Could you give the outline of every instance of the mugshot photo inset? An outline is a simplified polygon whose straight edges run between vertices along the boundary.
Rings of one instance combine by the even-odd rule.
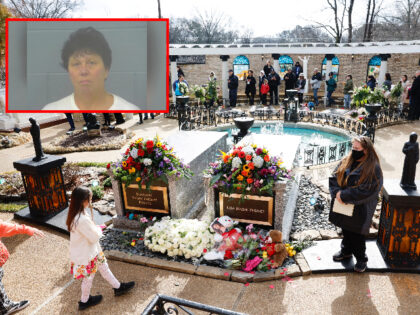
[[[114,111],[165,110],[166,106],[165,97],[160,98],[164,100],[152,106],[148,103],[147,87],[148,83],[148,21],[76,21],[72,20],[60,21],[14,21],[9,21],[9,59],[8,110],[37,111],[41,110],[56,111]],[[159,89],[164,95],[166,90],[165,81],[166,72],[162,70],[161,79],[155,83],[163,86]],[[164,65],[166,55],[164,51],[160,55]],[[164,42],[166,34],[159,34]]]

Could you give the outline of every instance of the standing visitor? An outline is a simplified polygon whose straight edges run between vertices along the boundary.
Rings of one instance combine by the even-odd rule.
[[[176,96],[180,96],[184,95],[180,92],[179,87],[179,83],[184,82],[188,87],[188,82],[185,80],[183,75],[181,75],[177,78],[179,79],[175,81],[172,86]]]
[[[385,76],[385,80],[383,84],[384,90],[387,91],[391,91],[392,82],[390,73],[386,73]]]
[[[357,272],[363,272],[366,270],[368,258],[366,255],[366,243],[365,239],[368,234],[376,207],[379,193],[383,183],[383,178],[379,160],[372,143],[370,139],[366,137],[358,137],[353,140],[352,150],[340,163],[329,180],[329,188],[332,200],[329,218],[330,222],[342,228],[343,238],[340,251],[333,255],[333,260],[338,262],[349,259],[354,255],[356,259],[356,263],[353,269]],[[345,204],[349,206],[350,212],[343,214],[335,211],[335,203]]]
[[[9,256],[9,253],[5,245],[0,241],[0,314],[11,314],[21,310],[25,308],[29,305],[29,301],[25,300],[18,302],[14,302],[9,299],[5,291],[2,281],[4,274],[3,266],[6,262]],[[1,220],[0,221],[0,238],[13,236],[19,234],[26,234],[31,236],[40,237],[44,237],[44,233],[38,229],[23,225],[7,223]]]
[[[264,82],[265,79],[267,79],[263,70],[260,71],[259,80],[259,90],[260,102],[262,103],[261,87]]]
[[[320,105],[319,104],[319,102],[317,94],[319,89],[321,85],[322,77],[317,68],[315,68],[314,71],[313,75],[310,82],[312,86],[313,92],[314,101],[316,106]]]
[[[333,101],[332,95],[335,90],[337,86],[337,84],[334,78],[333,77],[333,72],[330,72],[329,74],[329,78],[326,82],[327,88],[327,96],[328,102],[327,106],[330,107],[334,104],[334,99]]]
[[[274,69],[271,64],[271,61],[269,60],[267,60],[266,64],[263,69],[265,75],[268,79],[269,74],[271,73],[271,69]]]
[[[75,129],[75,126],[73,118],[71,113],[65,113],[67,120],[70,126],[70,128],[67,133],[68,134],[72,133]]]
[[[256,92],[256,79],[255,79],[253,74],[253,70],[249,70],[248,73],[248,75],[246,79],[246,86],[245,93],[249,101],[249,105],[254,105],[254,100]]]
[[[343,91],[344,95],[344,107],[348,109],[350,108],[351,100],[351,94],[353,91],[354,87],[352,79],[352,74],[351,76],[350,74],[346,76],[346,80]]]
[[[303,95],[305,91],[306,80],[303,73],[300,73],[299,76],[299,80],[298,78],[297,85],[298,93],[299,103],[302,104],[303,102]]]
[[[286,90],[295,89],[296,87],[296,78],[293,73],[292,70],[293,69],[288,69],[287,72],[284,77],[285,85],[285,92]],[[285,94],[286,96],[286,91]]]
[[[214,72],[212,70],[209,75],[208,81],[217,81],[217,79]]]
[[[369,75],[368,78],[366,85],[372,90],[370,91],[374,91],[374,90],[376,86],[376,80],[374,76],[373,75]]]
[[[185,77],[183,70],[179,67],[181,66],[177,66],[177,75],[179,78],[182,74],[183,77]]]
[[[260,92],[261,94],[261,100],[263,105],[267,105],[267,95],[270,89],[268,84],[268,80],[265,78],[262,85],[261,86]]]
[[[409,81],[408,82],[408,77],[407,75],[403,75],[400,80],[403,91],[401,95],[400,104],[400,108],[403,109],[405,103],[408,103],[408,90],[411,85]]]
[[[228,72],[229,72],[228,82],[229,96],[229,103],[231,107],[236,107],[237,95],[238,82],[238,78],[235,74],[234,76],[233,70],[230,69]]]
[[[410,103],[409,120],[419,120],[420,118],[420,70],[416,70],[416,77],[411,86],[409,94],[410,98]]]
[[[299,62],[296,62],[294,67],[293,67],[292,71],[296,78],[299,78],[300,75],[303,71],[303,69]]]
[[[70,233],[70,249],[71,271],[74,279],[82,279],[81,290],[81,301],[79,301],[79,310],[83,310],[100,303],[102,299],[102,295],[91,296],[90,293],[94,276],[98,270],[106,281],[113,287],[115,296],[119,296],[134,288],[135,282],[120,283],[115,277],[110,270],[105,257],[100,246],[99,239],[103,236],[101,228],[94,223],[91,203],[92,193],[89,188],[82,186],[78,186],[73,190],[70,203],[66,224]]]
[[[279,104],[278,99],[278,88],[280,84],[280,77],[275,71],[273,67],[270,74],[268,77],[268,82],[270,89],[270,105],[277,105]]]

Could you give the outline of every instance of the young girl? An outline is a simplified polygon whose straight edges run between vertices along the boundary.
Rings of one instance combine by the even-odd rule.
[[[92,193],[88,187],[78,186],[72,193],[66,224],[70,233],[70,248],[71,272],[75,279],[83,278],[81,286],[81,301],[79,301],[79,311],[100,303],[102,299],[102,295],[91,296],[90,292],[95,274],[98,269],[102,276],[114,289],[115,296],[122,295],[134,287],[135,282],[120,283],[114,276],[109,268],[105,257],[99,244],[99,240],[102,236],[102,229],[94,223],[91,203]],[[91,208],[88,214],[87,207]]]
[[[261,97],[262,103],[263,105],[267,105],[267,95],[270,89],[268,84],[268,80],[266,79],[265,78],[261,87]]]
[[[4,244],[0,240],[0,314],[11,314],[15,312],[19,311],[23,309],[29,305],[29,301],[25,300],[20,302],[14,302],[10,300],[5,292],[3,285],[1,281],[3,277],[4,272],[2,267],[7,260],[9,256],[7,249]],[[12,236],[18,234],[25,234],[37,237],[43,237],[44,233],[38,229],[30,227],[23,225],[7,223],[0,220],[0,238]]]

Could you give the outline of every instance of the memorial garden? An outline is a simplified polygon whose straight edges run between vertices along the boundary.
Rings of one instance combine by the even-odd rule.
[[[103,230],[100,244],[109,263],[119,278],[134,279],[137,283],[132,291],[117,304],[107,292],[104,302],[92,309],[91,313],[119,313],[168,314],[183,307],[202,310],[215,314],[253,314],[308,313],[307,307],[315,313],[415,313],[419,309],[420,237],[420,204],[417,136],[420,131],[419,120],[411,119],[413,103],[404,104],[403,89],[399,82],[386,91],[380,84],[372,90],[360,80],[356,81],[351,104],[346,108],[340,94],[332,104],[326,90],[319,94],[319,105],[312,91],[296,88],[277,91],[278,104],[272,95],[268,106],[263,100],[228,97],[228,69],[232,66],[234,74],[248,73],[250,60],[262,67],[261,51],[274,61],[273,70],[282,74],[282,85],[290,63],[283,53],[289,49],[291,55],[313,51],[302,59],[304,78],[308,78],[308,61],[320,58],[324,75],[330,73],[333,82],[340,66],[350,67],[339,60],[369,59],[368,65],[379,82],[384,79],[388,63],[397,56],[408,63],[418,62],[420,43],[413,41],[410,45],[348,46],[343,45],[291,47],[256,45],[252,47],[208,46],[172,46],[170,54],[172,82],[177,82],[171,93],[169,111],[139,124],[136,115],[126,113],[113,124],[104,115],[89,113],[84,121],[81,114],[73,114],[76,130],[69,129],[63,114],[1,114],[0,121],[2,127],[0,157],[0,220],[40,227],[48,237],[35,241],[22,237],[5,241],[12,255],[5,268],[7,275],[4,281],[10,295],[33,300],[33,304],[26,310],[28,314],[73,314],[79,293],[79,284],[68,275],[67,257],[69,234],[66,222],[73,190],[81,185],[90,189],[93,220]],[[330,221],[336,200],[341,200],[331,189],[331,181],[341,162],[355,153],[355,142],[373,142],[382,168],[383,180],[366,229],[366,254],[369,259],[361,270],[352,254],[341,261],[332,260],[347,232]],[[217,59],[222,81],[201,82],[196,67],[214,67]],[[191,73],[189,83],[183,83],[176,70],[177,60],[183,60],[186,78]],[[306,301],[315,297],[329,302],[322,304]],[[105,291],[105,281],[96,283]],[[377,50],[379,62],[372,53],[372,49]],[[359,204],[350,202],[355,212]],[[352,306],[357,299],[361,306]]]

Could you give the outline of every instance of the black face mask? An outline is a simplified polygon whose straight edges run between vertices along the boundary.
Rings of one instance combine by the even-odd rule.
[[[358,151],[353,149],[352,152],[352,158],[357,161],[358,160],[364,156],[364,151],[362,150],[363,151]]]

